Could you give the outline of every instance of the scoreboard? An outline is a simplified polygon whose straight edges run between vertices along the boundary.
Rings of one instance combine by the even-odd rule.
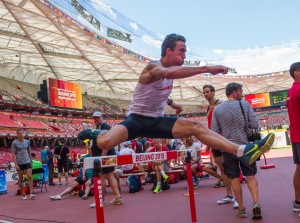
[[[271,106],[282,106],[286,105],[286,101],[288,92],[288,90],[283,90],[285,91],[280,91],[270,92],[270,98]]]
[[[256,94],[251,94],[245,95],[245,100],[248,101],[253,108],[267,107],[270,106],[270,100],[269,93],[260,93]]]
[[[281,91],[269,92],[265,93],[251,94],[245,95],[245,100],[248,101],[253,108],[257,108],[273,106],[285,106],[288,92],[288,90],[283,90]]]

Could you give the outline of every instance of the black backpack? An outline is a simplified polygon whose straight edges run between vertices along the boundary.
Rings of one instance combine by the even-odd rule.
[[[161,177],[161,188],[162,190],[166,190],[170,189],[170,184]],[[154,182],[152,183],[154,183],[152,189],[151,189],[153,192],[157,184],[156,176],[154,174],[154,180],[153,178]]]
[[[134,193],[140,191],[142,189],[142,185],[139,179],[136,175],[133,174],[131,175],[128,177],[127,176],[126,182],[129,188],[129,193]]]

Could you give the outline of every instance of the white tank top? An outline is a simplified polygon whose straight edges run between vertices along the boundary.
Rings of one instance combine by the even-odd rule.
[[[143,85],[138,82],[133,95],[133,99],[129,108],[127,115],[136,114],[145,116],[150,117],[160,117],[164,115],[164,109],[166,105],[168,98],[172,91],[173,83],[173,79],[167,79],[163,78],[147,85]]]

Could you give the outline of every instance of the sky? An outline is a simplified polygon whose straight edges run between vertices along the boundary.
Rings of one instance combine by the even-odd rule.
[[[249,1],[233,0],[188,0],[184,1],[180,0],[153,0],[149,1],[135,0],[102,0],[113,8],[140,24],[154,31],[164,35],[175,32],[186,36],[188,43],[192,45],[212,49],[235,49],[242,48],[268,46],[279,44],[293,40],[300,40],[299,20],[300,4],[299,0],[253,0]]]
[[[234,68],[241,75],[266,73],[287,70],[292,62],[300,61],[300,36],[299,21],[300,0],[250,0],[246,1],[236,0],[188,0],[184,1],[174,0],[153,0],[149,1],[137,0],[75,0],[101,23],[101,29],[97,30],[72,6],[72,0],[48,0],[69,15],[74,19],[100,35],[132,51],[157,60],[160,56],[160,47],[165,35],[172,33],[177,33],[186,37],[188,50],[187,60],[199,61],[203,64],[220,64]],[[131,35],[132,43],[110,38],[107,34],[108,27]]]

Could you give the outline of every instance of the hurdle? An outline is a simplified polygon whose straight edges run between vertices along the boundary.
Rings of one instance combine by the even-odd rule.
[[[96,211],[97,223],[104,223],[104,208],[102,193],[100,176],[101,168],[129,164],[133,164],[145,162],[150,162],[168,160],[180,158],[186,158],[187,177],[188,182],[189,192],[191,219],[191,223],[197,223],[196,209],[195,206],[194,190],[192,181],[191,158],[191,150],[185,150],[179,151],[175,151],[167,151],[146,153],[132,154],[108,156],[92,157],[87,157],[84,159],[83,168],[86,169],[93,169],[94,176],[93,180],[94,184],[94,194],[96,207]]]

